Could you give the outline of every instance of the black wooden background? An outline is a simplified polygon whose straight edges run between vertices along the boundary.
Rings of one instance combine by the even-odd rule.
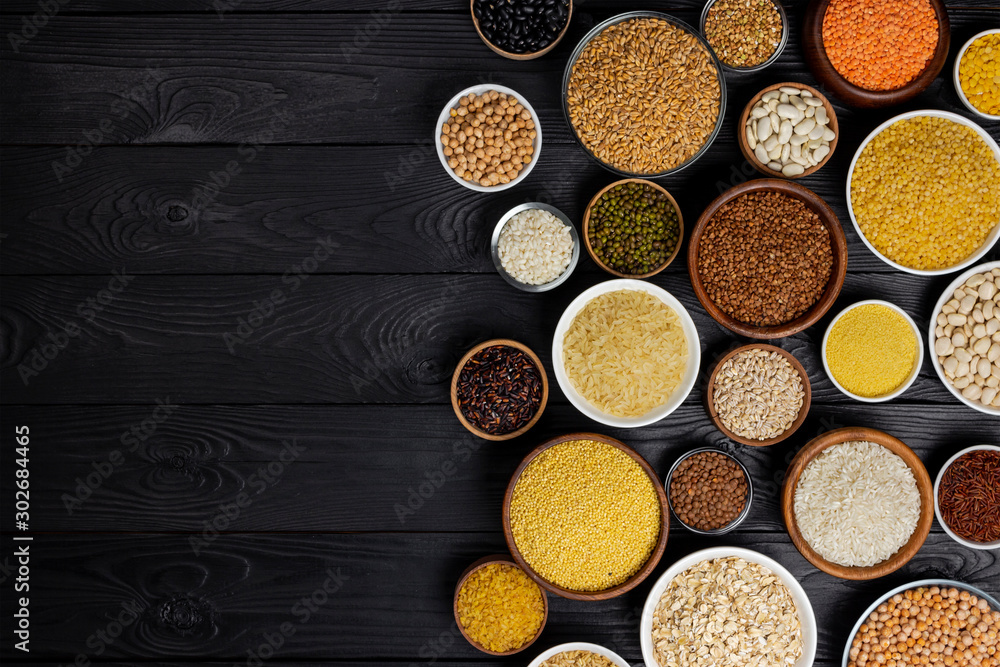
[[[619,431],[588,421],[555,388],[542,421],[526,436],[500,445],[476,440],[458,424],[448,403],[447,380],[463,351],[487,337],[513,336],[533,347],[551,370],[550,339],[560,312],[579,291],[606,278],[585,256],[571,281],[547,295],[523,294],[504,283],[492,268],[487,243],[498,215],[520,201],[548,200],[576,220],[593,192],[614,179],[573,144],[559,107],[560,78],[570,49],[595,22],[627,9],[656,8],[696,24],[701,0],[577,1],[570,32],[553,53],[531,63],[504,60],[481,44],[462,0],[148,0],[7,0],[2,7],[2,189],[0,356],[2,388],[2,652],[6,663],[85,664],[89,661],[254,664],[255,655],[286,665],[517,665],[553,644],[580,639],[606,645],[639,664],[638,612],[658,572],[697,547],[743,545],[777,558],[802,580],[821,626],[818,664],[838,664],[851,624],[876,595],[901,583],[935,575],[958,579],[1000,594],[999,553],[958,547],[936,525],[917,557],[898,573],[865,584],[838,580],[812,568],[791,545],[781,522],[776,493],[791,455],[815,434],[840,425],[871,425],[896,435],[918,451],[933,477],[949,454],[969,444],[1000,441],[1000,422],[961,405],[941,386],[926,358],[919,381],[898,400],[874,406],[847,400],[824,376],[816,348],[829,319],[780,343],[805,363],[814,387],[813,411],[802,430],[782,445],[760,450],[732,444],[710,425],[698,387],[676,413],[652,427]],[[661,567],[647,583],[619,599],[591,604],[553,598],[548,626],[535,648],[503,661],[479,654],[459,637],[450,611],[454,582],[468,562],[504,549],[500,525],[501,494],[518,460],[541,439],[572,430],[597,430],[632,444],[663,474],[682,451],[709,443],[736,453],[751,469],[757,495],[749,520],[731,536],[695,538],[674,524]],[[851,227],[844,203],[845,171],[860,140],[878,124],[903,110],[930,107],[963,112],[949,73],[957,50],[974,32],[1000,25],[996,0],[951,1],[952,52],[943,73],[920,98],[899,108],[862,113],[835,103],[843,132],[837,153],[825,169],[801,182],[831,202],[845,228],[850,246],[849,276],[833,312],[860,298],[881,297],[898,304],[925,327],[934,301],[951,278],[923,279],[893,271],[864,248]],[[525,183],[503,193],[479,194],[457,186],[440,167],[431,145],[437,113],[454,92],[480,82],[511,85],[538,110],[545,140],[539,163]],[[661,182],[675,194],[689,225],[719,192],[750,173],[736,146],[734,124],[749,95],[774,81],[814,82],[803,64],[799,31],[803,5],[790,6],[792,38],[778,63],[757,75],[727,75],[730,97],[724,129],[709,153],[692,167]],[[683,256],[653,281],[684,301],[699,327],[706,363],[736,340],[707,316],[692,294]],[[31,535],[30,655],[13,650],[14,535]],[[30,427],[30,530],[14,525],[14,428]],[[411,495],[431,479],[439,483],[421,506],[406,510]]]

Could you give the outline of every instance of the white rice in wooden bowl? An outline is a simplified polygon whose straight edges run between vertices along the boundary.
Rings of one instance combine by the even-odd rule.
[[[655,296],[639,290],[618,290],[595,297],[575,317],[564,336],[563,347],[563,361],[566,374],[573,388],[590,403],[606,414],[618,417],[638,417],[664,404],[679,387],[686,370],[688,358],[688,344],[678,313]]]
[[[795,520],[802,535],[814,551],[827,561],[847,567],[869,567],[885,561],[905,545],[917,527],[921,506],[920,493],[912,471],[902,458],[880,444],[864,441],[849,441],[827,448],[808,464],[801,473],[794,493],[794,508]]]

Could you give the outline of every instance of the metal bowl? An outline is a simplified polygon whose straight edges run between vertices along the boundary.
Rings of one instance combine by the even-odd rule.
[[[580,240],[577,230],[568,217],[555,207],[539,202],[528,202],[514,207],[507,211],[500,219],[494,229],[491,240],[491,253],[494,265],[497,271],[505,281],[523,291],[535,293],[548,291],[564,283],[569,277],[577,265],[580,255]],[[521,212],[534,209],[540,209],[553,214],[569,228],[573,244],[573,250],[569,265],[557,278],[547,283],[536,285],[526,284],[515,279],[503,268],[499,255],[498,247],[500,235],[504,227],[513,216]]]
[[[657,178],[678,172],[690,166],[706,153],[720,132],[725,118],[727,95],[723,66],[706,40],[698,31],[683,21],[664,13],[652,11],[634,11],[617,15],[597,25],[588,32],[575,48],[567,62],[562,81],[562,107],[564,116],[574,138],[590,158],[609,171],[624,177],[649,178]],[[720,87],[719,113],[714,129],[698,152],[683,163],[671,169],[656,173],[634,173],[621,170],[598,159],[580,139],[570,119],[567,90],[569,81],[574,65],[589,42],[611,25],[638,18],[658,18],[687,31],[701,43],[714,63]]]
[[[782,35],[774,53],[764,62],[758,65],[747,67],[736,67],[728,65],[720,60],[721,65],[726,71],[730,71],[736,73],[748,73],[760,71],[774,63],[780,56],[787,45],[789,33],[789,24],[787,16],[783,6],[778,0],[771,0],[777,10],[782,23]],[[708,13],[711,8],[718,0],[708,0],[700,16],[699,26],[701,35],[705,37],[705,26]]]
[[[753,498],[753,483],[749,472],[739,459],[724,451],[711,447],[702,447],[690,451],[678,458],[669,470],[664,484],[669,508],[671,513],[683,527],[692,532],[701,535],[712,536],[725,534],[733,530],[741,524],[749,514]],[[718,529],[707,531],[701,530],[690,526],[680,519],[673,507],[671,500],[670,487],[673,475],[680,463],[690,457],[703,452],[710,452],[720,454],[734,461],[744,473],[747,483],[747,494],[745,506],[738,516],[730,523]]]

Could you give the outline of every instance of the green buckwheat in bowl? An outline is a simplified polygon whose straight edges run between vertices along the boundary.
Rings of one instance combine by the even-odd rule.
[[[589,204],[584,218],[583,227],[586,249],[596,263],[608,272],[619,277],[644,278],[658,273],[671,263],[678,253],[683,232],[683,220],[676,202],[668,192],[657,184],[642,179],[625,179],[611,184],[597,193]]]

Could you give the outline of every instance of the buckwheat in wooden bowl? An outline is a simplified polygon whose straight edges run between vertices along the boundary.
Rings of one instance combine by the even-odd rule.
[[[548,603],[546,592],[524,574],[523,570],[506,554],[482,557],[469,566],[461,575],[456,585],[453,601],[453,613],[460,632],[475,648],[490,655],[503,656],[519,653],[532,645],[541,634],[547,621]],[[502,632],[499,623],[493,622],[502,618],[506,622],[503,628],[508,634]],[[500,599],[496,596],[500,590],[508,597]],[[522,621],[522,626],[513,625],[510,621]],[[493,648],[486,647],[483,643],[489,643]],[[468,583],[469,589],[462,593]]]
[[[847,273],[847,242],[837,216],[822,198],[803,186],[781,179],[758,179],[741,184],[721,194],[703,212],[692,231],[687,253],[689,274],[695,294],[710,316],[726,328],[738,334],[758,339],[773,339],[788,336],[810,327],[826,313],[837,298]]]
[[[549,392],[547,377],[542,362],[532,350],[522,343],[509,339],[492,339],[475,346],[460,360],[453,374],[450,392],[452,406],[456,415],[463,426],[475,435],[486,440],[503,441],[522,435],[536,424],[545,408]]]
[[[854,580],[874,579],[895,571],[911,560],[927,538],[934,516],[932,482],[921,460],[906,444],[889,434],[868,427],[847,427],[830,431],[811,440],[793,459],[786,474],[781,497],[782,514],[791,539],[802,555],[817,568],[839,578]]]
[[[518,565],[541,586],[560,596],[578,600],[603,600],[616,597],[636,587],[655,569],[665,549],[669,526],[669,512],[665,490],[654,470],[638,453],[616,439],[593,433],[571,433],[544,442],[525,457],[512,476],[503,500],[503,530],[508,547]]]
[[[839,127],[835,111],[829,100],[813,87],[794,82],[784,82],[769,86],[756,94],[744,108],[737,126],[738,143],[742,153],[755,169],[766,176],[797,179],[813,174],[825,165],[833,155],[839,139]],[[772,161],[766,147],[773,144],[781,154]],[[786,154],[782,147],[787,144],[789,148]]]
[[[683,236],[683,217],[675,199],[665,188],[651,181],[640,179],[623,179],[603,188],[589,201],[583,220],[583,234],[588,255],[603,269],[616,277],[641,279],[653,276],[667,267],[678,256]],[[636,230],[631,232],[625,231],[627,226]],[[616,246],[624,246],[619,251]]]
[[[705,395],[709,416],[720,431],[735,442],[750,446],[767,446],[779,443],[795,433],[805,420],[811,404],[811,385],[805,368],[792,354],[778,347],[759,343],[754,343],[735,348],[719,359],[711,370],[708,390]]]
[[[492,3],[482,0],[470,0],[470,11],[477,34],[490,49],[501,56],[514,60],[528,60],[537,58],[553,50],[567,32],[572,16],[573,4],[572,0],[564,0],[560,3],[545,4],[537,1],[531,5],[531,14],[527,16],[517,17],[517,13],[525,10],[516,3]],[[532,46],[526,42],[517,52],[502,47],[494,41],[513,42],[522,40],[511,39],[508,28],[523,23],[522,18],[534,18],[536,14],[548,13],[546,17],[541,15],[532,33],[536,46],[545,41],[545,46],[531,50]],[[556,31],[551,28],[559,20],[563,21],[561,30]],[[484,15],[492,9],[493,16]]]
[[[843,5],[852,4],[843,0],[812,0],[807,7],[802,27],[803,52],[807,65],[820,84],[851,106],[862,108],[876,108],[900,104],[913,98],[927,88],[941,71],[948,56],[950,43],[950,25],[944,0],[927,0],[924,4],[923,13],[936,20],[936,43],[927,54],[926,64],[920,69],[902,74],[909,52],[893,58],[889,50],[902,43],[912,35],[925,34],[924,26],[902,26],[890,37],[887,32],[882,39],[875,37],[873,47],[884,49],[883,61],[888,66],[899,70],[904,82],[890,89],[870,89],[849,80],[835,66],[832,60],[839,60],[839,56],[831,57],[824,40],[824,24],[829,8],[839,2]],[[912,22],[916,4],[911,2],[905,7],[897,2],[893,16],[889,16],[884,4],[870,0],[871,10],[866,14],[879,31],[900,22],[899,16]],[[874,70],[875,57],[871,50],[867,50],[865,56],[857,55],[862,75],[866,81],[881,82],[887,78]],[[855,26],[842,31],[847,47],[864,31]],[[837,15],[833,15],[827,28],[832,28]],[[930,49],[929,43],[926,49],[912,49],[911,53]],[[856,72],[854,79],[860,81]]]

